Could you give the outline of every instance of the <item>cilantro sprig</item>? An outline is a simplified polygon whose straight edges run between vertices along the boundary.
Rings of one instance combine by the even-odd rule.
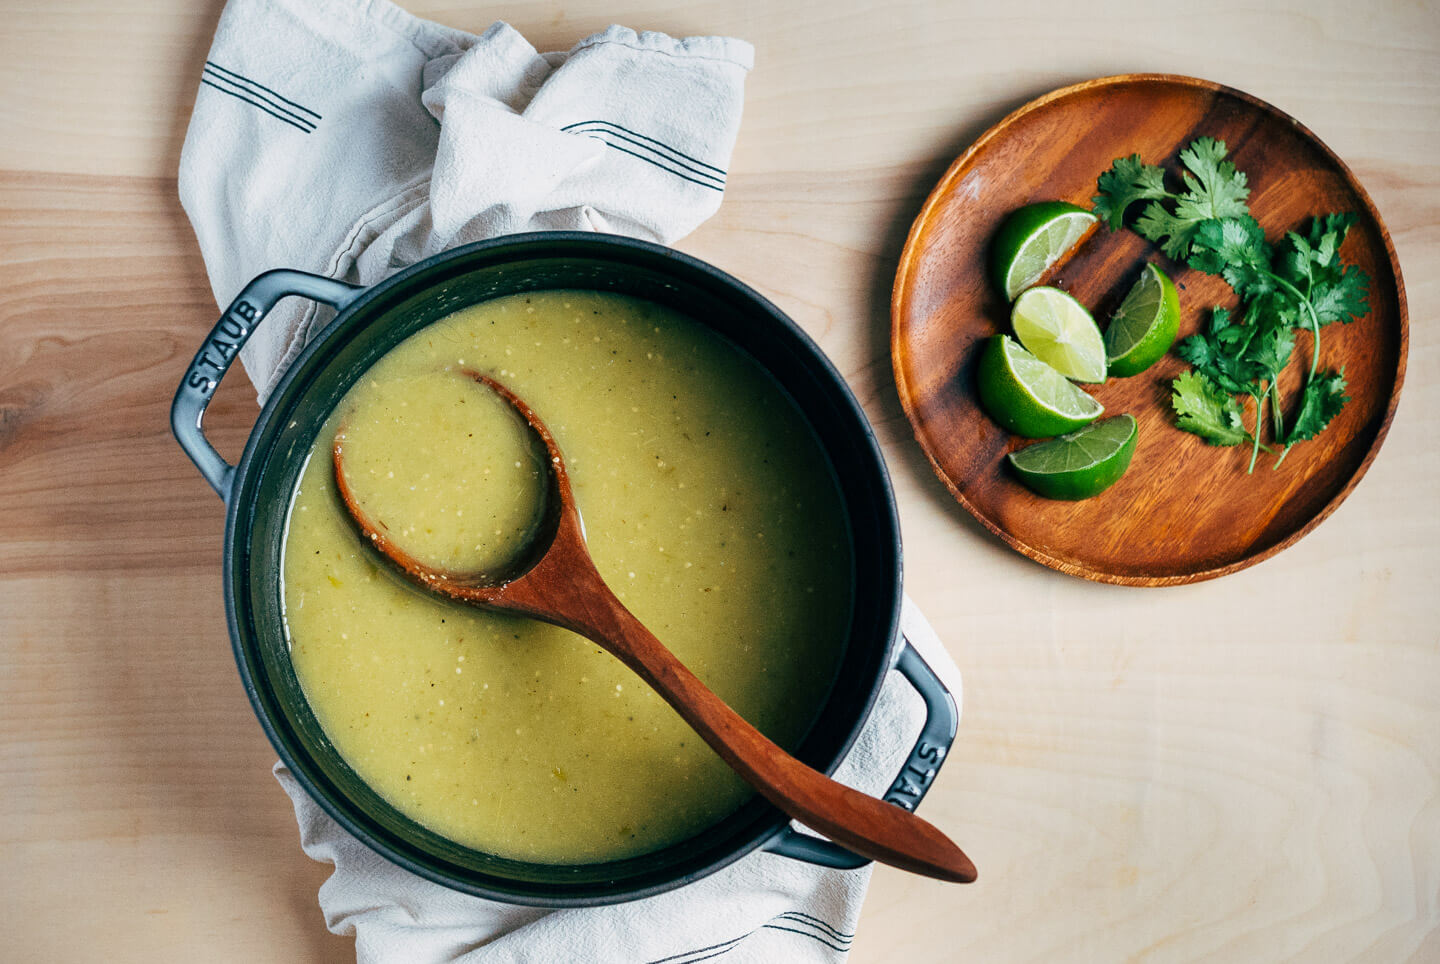
[[[1177,426],[1200,435],[1212,444],[1238,444],[1248,440],[1253,444],[1249,470],[1253,470],[1260,449],[1267,396],[1276,406],[1274,390],[1281,371],[1289,361],[1295,342],[1293,331],[1288,325],[1235,324],[1230,319],[1230,311],[1216,307],[1212,312],[1208,330],[1181,340],[1176,352],[1196,370],[1181,376],[1192,375],[1224,394],[1236,413],[1232,420],[1239,428],[1244,426],[1240,420],[1241,406],[1232,396],[1249,395],[1255,402],[1255,428],[1240,438],[1220,443],[1213,435],[1195,431],[1182,408],[1193,406],[1185,397],[1198,389],[1193,381],[1182,385],[1178,378],[1173,387],[1172,407],[1177,411]],[[1279,408],[1275,407],[1277,423]]]
[[[1162,167],[1145,164],[1138,155],[1120,158],[1098,180],[1094,212],[1113,229],[1124,227],[1127,210],[1138,202],[1147,202],[1132,227],[1142,236],[1160,245],[1167,255],[1205,273],[1222,276],[1241,299],[1239,317],[1222,308],[1213,309],[1208,329],[1179,343],[1177,353],[1194,367],[1172,383],[1172,401],[1179,427],[1214,445],[1252,444],[1251,472],[1261,450],[1274,451],[1261,443],[1268,401],[1273,442],[1283,447],[1274,464],[1277,468],[1294,445],[1318,436],[1348,401],[1343,371],[1321,370],[1321,327],[1336,322],[1347,323],[1368,313],[1369,278],[1360,267],[1343,263],[1338,253],[1355,218],[1351,213],[1312,217],[1306,232],[1291,231],[1272,246],[1248,209],[1249,181],[1226,157],[1226,143],[1204,136],[1179,153],[1184,191],[1170,192]],[[1293,419],[1287,422],[1279,388],[1280,373],[1289,365],[1299,329],[1311,335],[1310,361]],[[1254,428],[1246,427],[1244,395],[1255,402]]]
[[[1101,175],[1098,181],[1099,194],[1094,199],[1094,212],[1113,229],[1122,228],[1125,210],[1136,201],[1150,199],[1135,227],[1140,234],[1161,245],[1166,254],[1177,260],[1184,260],[1194,234],[1200,225],[1209,220],[1249,216],[1245,202],[1249,194],[1246,175],[1236,170],[1232,162],[1224,161],[1227,145],[1212,138],[1204,137],[1196,140],[1180,153],[1185,192],[1171,193],[1164,185],[1164,172],[1160,167],[1143,163],[1138,155],[1116,159],[1111,170]]]

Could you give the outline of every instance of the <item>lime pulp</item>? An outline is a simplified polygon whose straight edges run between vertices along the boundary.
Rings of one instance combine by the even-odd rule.
[[[1139,374],[1160,359],[1171,347],[1178,332],[1180,313],[1178,294],[1172,281],[1153,264],[1147,264],[1143,273],[1128,293],[1110,322],[1104,336],[1104,345],[1110,374],[1122,377]]]
[[[1106,376],[1107,360],[1103,337],[1091,314],[1074,298],[1062,290],[1051,287],[1032,287],[1022,293],[1012,306],[1011,321],[1017,338],[1026,349],[1066,377],[1074,380],[1093,383],[1103,382]]]
[[[1138,437],[1137,424],[1133,416],[1126,414],[1099,421],[1066,435],[1026,447],[1007,456],[1013,469],[1024,484],[1038,494],[1052,499],[1077,500],[1093,497],[1111,486],[1123,476],[1131,461]]]
[[[992,276],[1007,300],[1012,301],[1083,240],[1099,221],[1093,213],[1079,206],[1059,201],[1046,201],[1027,205],[1011,213],[1000,226],[992,246]]]
[[[1104,410],[1101,404],[1004,334],[996,334],[989,339],[981,355],[978,368],[979,395],[982,408],[999,424],[1014,433],[1031,438],[1044,438],[1075,430],[1095,420]]]

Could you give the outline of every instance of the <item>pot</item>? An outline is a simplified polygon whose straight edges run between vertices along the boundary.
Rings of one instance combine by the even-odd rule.
[[[171,409],[175,438],[226,503],[223,584],[229,630],[240,675],[257,717],[280,757],[309,796],[348,831],[399,866],[459,891],[512,903],[559,907],[610,903],[653,895],[708,875],[758,849],[840,869],[858,867],[866,861],[830,842],[794,832],[785,816],[758,795],[727,818],[687,841],[641,856],[602,863],[563,866],[522,862],[462,847],[409,820],[370,789],[334,750],[310,710],[289,659],[281,607],[282,541],[292,492],[321,424],[359,376],[390,349],[429,323],[477,302],[520,292],[563,288],[598,290],[636,296],[676,308],[745,350],[789,393],[815,432],[835,471],[852,534],[856,592],[853,615],[838,680],[796,755],[818,769],[831,774],[859,734],[890,668],[897,668],[926,700],[927,722],[885,799],[911,809],[921,800],[957,732],[954,699],[899,631],[901,563],[899,526],[889,479],[873,431],[843,379],[810,339],[774,305],[729,275],[694,258],[651,243],[591,233],[541,232],[479,242],[431,257],[367,289],[291,269],[270,271],[252,280],[222,315],[185,374]],[[249,335],[279,300],[295,294],[332,306],[339,313],[290,366],[262,409],[240,460],[231,467],[203,436],[202,418],[214,390]]]

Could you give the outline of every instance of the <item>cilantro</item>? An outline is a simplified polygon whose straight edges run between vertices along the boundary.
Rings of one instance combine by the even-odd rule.
[[[1243,315],[1236,321],[1225,308],[1214,309],[1207,329],[1180,342],[1175,351],[1195,368],[1176,379],[1172,387],[1178,426],[1217,446],[1252,442],[1251,471],[1263,446],[1260,442],[1267,399],[1272,415],[1271,436],[1284,447],[1275,463],[1277,468],[1293,445],[1316,437],[1348,401],[1343,373],[1320,371],[1321,327],[1336,322],[1347,323],[1368,313],[1369,278],[1361,268],[1341,262],[1339,252],[1355,215],[1331,214],[1312,218],[1305,232],[1291,231],[1272,246],[1246,206],[1249,190],[1246,175],[1226,159],[1226,144],[1212,138],[1199,138],[1179,153],[1184,192],[1169,192],[1161,167],[1144,164],[1138,155],[1118,159],[1098,178],[1094,211],[1114,229],[1122,228],[1127,209],[1136,202],[1148,201],[1133,228],[1145,238],[1160,245],[1167,255],[1203,272],[1223,277],[1240,299]],[[1311,357],[1298,408],[1288,432],[1278,386],[1279,378],[1295,350],[1297,328],[1311,334]],[[1243,404],[1235,397],[1249,395],[1256,403],[1254,431],[1245,428]]]
[[[1231,321],[1230,312],[1222,308],[1214,308],[1207,331],[1180,341],[1176,352],[1195,368],[1197,374],[1218,390],[1231,395],[1245,394],[1253,397],[1256,407],[1255,430],[1245,436],[1252,444],[1251,471],[1261,447],[1259,440],[1264,420],[1264,403],[1289,359],[1294,347],[1294,332],[1286,325],[1243,324]],[[1182,429],[1194,432],[1189,421],[1182,419],[1177,422]]]
[[[1333,283],[1316,282],[1311,291],[1310,300],[1321,326],[1336,321],[1347,323],[1368,313],[1368,276],[1357,266],[1351,265],[1346,267]]]
[[[1224,142],[1209,138],[1199,138],[1179,154],[1185,169],[1181,172],[1186,191],[1177,195],[1164,188],[1164,171],[1157,166],[1143,164],[1138,155],[1116,159],[1111,169],[1100,176],[1098,183],[1099,194],[1094,199],[1094,212],[1114,229],[1122,227],[1125,210],[1135,201],[1150,200],[1136,224],[1136,230],[1146,238],[1160,244],[1167,255],[1179,261],[1188,253],[1191,236],[1204,221],[1249,215],[1245,202],[1249,192],[1246,176],[1235,169],[1234,164],[1223,160],[1227,152]],[[1165,206],[1164,201],[1173,202],[1173,210]]]
[[[1297,442],[1313,438],[1326,427],[1349,399],[1344,393],[1348,386],[1342,372],[1325,372],[1307,382],[1302,393],[1302,402],[1294,423],[1285,440],[1287,448]]]
[[[1225,391],[1232,393],[1248,392],[1248,383],[1260,377],[1255,366],[1247,356],[1250,343],[1254,341],[1255,327],[1231,323],[1228,310],[1217,308],[1212,311],[1211,322],[1208,331],[1186,338],[1177,346],[1177,353]]]
[[[1112,230],[1122,228],[1124,212],[1134,201],[1172,197],[1163,184],[1163,171],[1158,167],[1143,164],[1138,154],[1114,160],[1112,169],[1100,175],[1098,182],[1099,195],[1093,198],[1095,214],[1109,225]]]
[[[1244,426],[1242,408],[1232,395],[1198,372],[1190,371],[1180,375],[1173,383],[1172,405],[1178,417],[1177,424],[1183,429],[1199,436],[1211,445],[1220,446],[1237,445],[1252,438]]]
[[[1355,219],[1353,214],[1334,215],[1313,218],[1307,236],[1291,231],[1279,247],[1277,274],[1307,294],[1321,326],[1337,321],[1348,323],[1368,312],[1368,276],[1357,266],[1341,264],[1338,257],[1338,250]]]
[[[1227,150],[1225,142],[1202,136],[1180,153],[1180,159],[1190,173],[1183,173],[1183,180],[1191,191],[1177,203],[1177,213],[1197,221],[1209,218],[1222,218],[1249,214],[1245,202],[1249,194],[1246,174],[1236,170],[1234,163],[1224,160]]]
[[[1249,214],[1240,217],[1205,221],[1198,225],[1192,236],[1193,246],[1188,260],[1191,266],[1207,274],[1220,274],[1243,299],[1257,298],[1270,293],[1276,287],[1269,271],[1273,251],[1265,241],[1263,230]]]
[[[1295,346],[1295,335],[1291,325],[1277,325],[1266,330],[1252,339],[1247,354],[1252,363],[1265,373],[1263,379],[1273,383],[1283,368],[1287,365]]]

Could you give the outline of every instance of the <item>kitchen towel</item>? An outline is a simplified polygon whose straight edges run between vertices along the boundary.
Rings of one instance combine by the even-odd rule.
[[[597,230],[671,244],[717,211],[742,110],[744,79],[753,59],[749,43],[725,37],[676,38],[613,26],[561,53],[539,53],[513,27],[498,21],[479,37],[416,18],[385,0],[229,0],[206,62],[181,157],[178,192],[198,238],[217,303],[225,306],[253,276],[276,265],[303,269],[359,284],[372,284],[407,264],[460,244],[531,229]],[[251,337],[240,357],[263,402],[274,380],[330,315],[287,298]]]
[[[416,18],[384,0],[229,0],[206,63],[181,159],[179,194],[196,232],[218,305],[227,305],[250,278],[273,267],[301,268],[360,284],[371,284],[404,266],[455,245],[518,231],[561,228],[613,232],[671,244],[718,210],[753,52],[745,42],[721,37],[675,38],[613,26],[561,53],[538,53],[515,29],[498,22],[478,37]],[[357,958],[363,962],[698,961],[831,961],[843,958],[852,940],[870,869],[839,872],[760,852],[679,891],[611,907],[554,911],[501,904],[456,893],[404,871],[369,850],[323,813],[278,763],[275,775],[293,800],[305,853],[336,868],[319,893],[328,928],[356,939]],[[898,771],[924,720],[924,702],[893,669],[868,722],[837,776],[865,792],[881,794]],[[328,311],[292,298],[273,310],[242,351],[242,361],[263,403],[276,379],[328,318]],[[902,630],[959,699],[959,671],[918,610],[906,600]]]
[[[605,907],[553,910],[508,905],[460,894],[400,869],[361,844],[315,805],[280,763],[274,771],[294,803],[304,851],[315,860],[335,864],[335,871],[319,891],[329,930],[355,936],[360,962],[551,964],[580,961],[597,964],[684,964],[717,958],[736,964],[796,964],[843,961],[852,943],[872,868],[841,872],[758,851],[695,883],[651,898]],[[885,792],[917,737],[925,716],[923,702],[898,672],[890,671],[869,720],[834,776],[848,785],[876,796]],[[907,597],[902,610],[902,631],[959,701],[961,682],[958,669],[918,609]]]

